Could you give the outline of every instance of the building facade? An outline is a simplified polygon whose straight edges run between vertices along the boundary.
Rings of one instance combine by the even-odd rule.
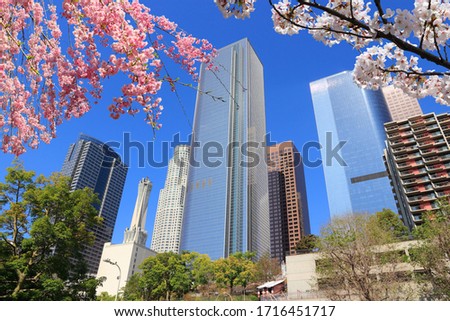
[[[337,216],[352,213],[373,213],[386,208],[396,210],[396,205],[390,185],[389,179],[382,158],[385,138],[384,123],[392,120],[382,92],[361,89],[354,83],[351,71],[346,71],[312,82],[310,86],[319,140],[321,147],[321,152],[329,206],[331,216]]]
[[[289,141],[272,146],[267,146],[269,199],[270,221],[271,247],[271,257],[279,259],[280,262],[284,261],[286,254],[295,254],[297,244],[304,235],[310,234],[310,225],[304,171],[302,159],[300,154],[293,143]]]
[[[150,256],[156,256],[155,252],[146,247],[147,233],[145,229],[148,205],[152,184],[148,178],[142,178],[138,185],[138,193],[131,222],[130,227],[125,230],[124,236],[124,240],[122,244],[112,244],[109,242],[104,244],[101,258],[97,274],[97,277],[106,277],[102,284],[97,289],[97,294],[105,292],[111,295],[118,295],[121,290],[133,274],[140,271],[139,266],[144,260]]]
[[[97,274],[98,267],[102,253],[104,243],[111,241],[128,169],[122,162],[120,156],[112,150],[109,146],[98,140],[92,137],[81,134],[78,141],[70,146],[62,168],[62,174],[71,178],[71,190],[81,189],[87,187],[91,188],[97,195],[101,202],[95,205],[99,212],[99,216],[103,218],[102,224],[93,228],[93,232],[95,236],[95,240],[93,245],[88,247],[84,250],[83,255],[88,266],[88,272],[93,275]]]
[[[396,198],[399,212],[404,222],[410,229],[422,223],[422,214],[426,211],[438,208],[436,201],[440,198],[450,194],[450,114],[443,114],[437,115],[432,113],[413,117],[402,121],[385,123],[387,138],[385,153],[385,162]]]
[[[382,89],[387,105],[391,115],[392,121],[401,121],[417,115],[421,115],[422,111],[419,103],[417,99],[410,96],[405,93],[400,89],[393,86],[387,86]]]
[[[265,120],[263,66],[246,38],[219,50],[215,62],[219,70],[209,70],[206,65],[201,67],[200,79],[195,111],[187,194],[182,228],[181,249],[207,254],[213,259],[225,257],[235,252],[253,251],[259,256],[270,252],[270,236],[267,179],[267,169],[265,159]]]
[[[164,187],[160,192],[158,202],[151,245],[151,249],[159,253],[166,252],[170,252],[179,253],[181,232],[185,201],[190,149],[188,145],[178,145],[175,149],[173,158],[169,162],[167,175]]]

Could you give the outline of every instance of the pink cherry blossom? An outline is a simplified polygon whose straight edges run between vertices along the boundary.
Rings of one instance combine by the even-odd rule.
[[[101,100],[103,90],[102,81],[120,73],[128,77],[128,82],[123,84],[121,94],[113,99],[112,104],[108,107],[111,117],[118,118],[124,114],[134,115],[141,111],[145,113],[144,120],[156,129],[161,127],[160,120],[162,108],[158,94],[164,83],[163,66],[160,58],[164,53],[196,80],[196,65],[200,63],[211,64],[216,51],[207,40],[196,38],[179,30],[177,25],[165,17],[151,14],[150,9],[138,1],[122,0],[63,0],[60,9],[44,1],[26,0],[0,0],[0,127],[2,131],[2,150],[7,153],[20,154],[26,151],[27,146],[36,149],[41,141],[47,143],[56,136],[57,127],[65,120],[75,117],[81,117],[92,108],[92,103]],[[67,48],[62,41],[63,35],[62,30],[70,30],[71,35],[64,35],[71,41]],[[103,47],[108,47],[109,54],[105,54]]]

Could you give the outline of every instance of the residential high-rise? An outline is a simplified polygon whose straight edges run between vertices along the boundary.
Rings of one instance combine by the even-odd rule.
[[[399,212],[404,222],[410,229],[422,223],[422,214],[426,211],[439,207],[436,202],[439,197],[450,195],[450,114],[442,114],[438,115],[431,114],[419,115],[402,121],[385,123],[387,137],[385,159],[392,185],[396,197]]]
[[[112,150],[109,146],[98,140],[92,137],[83,134],[79,136],[78,141],[70,146],[62,168],[62,174],[71,178],[71,190],[81,189],[87,187],[91,188],[97,195],[101,202],[95,205],[99,212],[99,216],[103,218],[102,224],[93,228],[95,239],[94,244],[86,248],[83,254],[88,266],[88,272],[93,275],[97,274],[98,267],[102,253],[104,243],[111,241],[120,203],[128,169],[122,162],[120,156]]]
[[[111,295],[118,294],[117,292],[125,286],[127,282],[133,274],[140,271],[139,266],[144,260],[150,256],[156,256],[155,252],[146,247],[147,233],[145,229],[148,203],[152,186],[151,182],[148,178],[144,178],[139,181],[138,188],[138,193],[131,222],[130,227],[125,230],[123,244],[112,244],[108,242],[104,244],[101,258],[97,274],[97,277],[105,277],[104,282],[97,289],[97,294],[107,292]]]
[[[286,254],[295,254],[297,244],[304,235],[310,234],[310,225],[304,172],[302,159],[293,142],[290,141],[267,147],[268,171],[269,200],[271,244],[271,256],[284,262]]]
[[[246,38],[219,50],[214,63],[218,70],[202,65],[197,98],[191,147],[191,156],[181,242],[181,250],[189,250],[207,254],[213,259],[227,256],[235,252],[253,251],[259,256],[270,252],[270,236],[268,198],[267,171],[265,159],[265,118],[263,66]]]
[[[352,213],[373,213],[384,208],[396,210],[396,205],[382,156],[386,137],[384,131],[384,123],[392,120],[381,90],[376,91],[360,89],[354,82],[351,71],[346,71],[312,82],[310,86],[322,157],[329,207],[331,216],[337,216]]]
[[[171,252],[178,253],[179,251],[186,190],[187,179],[189,159],[189,146],[185,145],[178,145],[175,149],[173,158],[169,162],[167,175],[164,187],[160,192],[155,220],[151,245],[151,249],[159,253],[166,252]]]
[[[391,115],[392,121],[401,121],[417,115],[421,115],[422,111],[417,99],[410,96],[403,92],[402,90],[391,85],[383,88],[382,89],[387,105]]]

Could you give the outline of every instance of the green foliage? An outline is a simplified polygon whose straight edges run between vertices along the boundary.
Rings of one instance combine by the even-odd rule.
[[[0,208],[0,264],[2,268],[0,273],[1,287],[0,298],[22,300],[91,300],[95,298],[95,289],[99,281],[86,276],[86,267],[81,254],[84,247],[93,241],[93,235],[88,229],[99,222],[96,209],[92,205],[99,200],[91,190],[87,189],[71,192],[68,178],[55,174],[48,178],[40,176],[36,178],[34,172],[25,170],[19,162],[14,162],[13,167],[8,168],[4,183],[0,183],[0,198],[5,199]]]
[[[403,223],[399,217],[396,213],[389,209],[383,209],[382,211],[375,214],[375,222],[382,231],[387,231],[391,233],[390,237],[395,238],[399,240],[403,240],[409,238],[409,231],[407,227]]]
[[[97,301],[115,301],[115,295],[110,295],[106,292],[101,292],[100,295],[97,296]]]
[[[233,294],[233,289],[236,285],[240,285],[244,287],[244,291],[249,283],[255,280],[255,277],[257,272],[255,263],[251,260],[255,257],[254,253],[248,252],[245,253],[237,252],[226,258],[222,258],[214,262],[215,278],[216,282],[218,285],[229,289],[229,293]]]
[[[160,253],[153,257],[149,257],[139,266],[142,271],[142,275],[139,281],[140,286],[143,290],[145,300],[164,300],[181,299],[183,295],[191,290],[192,281],[191,280],[191,274],[186,262],[181,255],[170,252],[168,253]]]
[[[142,276],[141,273],[134,273],[129,279],[124,287],[123,298],[124,301],[140,301],[144,300],[144,289],[141,285],[140,278],[141,280]]]
[[[296,247],[298,251],[304,253],[313,252],[317,247],[318,241],[318,237],[315,235],[311,234],[309,235],[303,236],[299,242],[298,243]]]
[[[420,246],[410,251],[411,260],[414,264],[423,269],[423,273],[417,276],[420,283],[424,284],[422,294],[425,299],[432,300],[450,300],[450,206],[447,200],[439,200],[439,209],[423,215],[423,224],[415,229],[414,234],[420,241]]]

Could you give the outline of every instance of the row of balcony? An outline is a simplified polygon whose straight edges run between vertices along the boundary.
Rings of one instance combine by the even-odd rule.
[[[430,155],[433,153],[437,153],[448,152],[449,150],[446,144],[445,140],[440,140],[436,143],[432,142],[427,145],[423,145],[419,147],[422,148],[418,150],[417,146],[403,147],[393,149],[393,154],[397,157],[401,154],[409,153],[413,154],[415,152],[419,151],[423,157],[424,156]],[[440,146],[442,147],[437,147]]]
[[[432,203],[430,208],[425,207],[423,204],[418,205],[414,205],[410,206],[411,212],[415,213],[420,212],[424,212],[429,210],[438,209],[439,207],[439,206],[433,203]]]

